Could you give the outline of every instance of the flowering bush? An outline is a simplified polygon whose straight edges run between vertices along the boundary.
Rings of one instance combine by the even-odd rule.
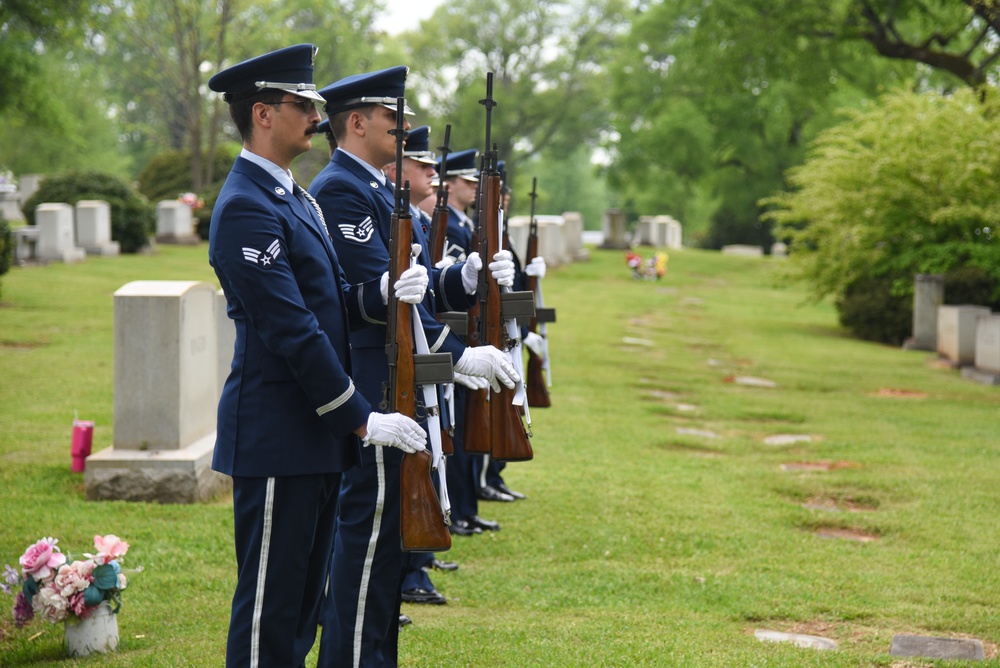
[[[41,539],[29,547],[20,558],[20,572],[6,564],[0,590],[9,594],[20,584],[20,590],[16,594],[13,612],[16,626],[23,627],[37,615],[54,624],[74,618],[85,619],[103,601],[112,602],[116,613],[121,606],[121,591],[127,587],[127,580],[121,568],[121,561],[130,546],[113,534],[93,537],[96,554],[84,553],[85,560],[76,560],[69,563],[67,557],[58,546],[58,540],[50,537]]]
[[[187,192],[182,194],[178,197],[178,201],[185,203],[192,209],[192,212],[203,207],[205,203],[203,198],[199,197],[194,192]]]

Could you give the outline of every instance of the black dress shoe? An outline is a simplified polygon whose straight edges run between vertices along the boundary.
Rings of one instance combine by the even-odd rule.
[[[500,526],[498,522],[486,520],[477,515],[471,518],[470,522],[473,526],[477,527],[483,531],[500,531]]]
[[[399,614],[399,628],[409,625],[413,623],[411,619],[405,614]]]
[[[452,534],[465,536],[477,534],[481,534],[483,530],[479,527],[474,525],[467,520],[459,519],[457,520],[452,520],[449,530]]]
[[[489,501],[512,502],[516,500],[515,497],[500,490],[494,487],[488,485],[479,488],[477,491],[477,495],[480,500]]]
[[[511,496],[518,500],[526,499],[526,495],[520,492],[512,490],[503,483],[500,484],[495,487],[501,492]]]
[[[436,591],[429,591],[419,587],[402,591],[401,595],[403,602],[421,604],[432,604],[439,605],[448,603],[443,595]]]
[[[443,571],[453,571],[458,570],[459,566],[457,562],[449,561],[442,561],[435,558],[432,562],[431,566],[435,569]]]

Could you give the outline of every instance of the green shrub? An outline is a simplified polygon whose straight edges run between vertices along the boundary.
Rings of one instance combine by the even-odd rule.
[[[184,193],[193,191],[189,150],[174,150],[160,153],[153,157],[139,175],[137,181],[137,189],[151,202],[176,199]],[[238,145],[226,145],[217,147],[213,164],[213,184],[196,193],[206,204],[193,212],[197,223],[197,232],[201,238],[207,239],[212,210],[222,185],[226,178],[239,151]]]
[[[994,311],[1000,310],[1000,301],[997,294],[997,282],[984,268],[971,266],[963,266],[951,270],[944,274],[944,300],[945,304],[960,305],[966,304],[988,306]]]
[[[859,338],[894,345],[901,345],[905,338],[909,336],[912,330],[912,295],[901,296],[893,293],[891,280],[884,278],[863,277],[850,284],[836,303],[840,323]]]
[[[0,275],[6,274],[12,263],[13,259],[14,241],[12,227],[0,211]]]
[[[146,245],[155,228],[155,209],[126,183],[119,178],[98,172],[73,171],[47,177],[40,185],[39,189],[24,203],[23,211],[29,224],[35,225],[35,211],[40,204],[48,202],[61,202],[73,205],[80,200],[105,200],[110,206],[112,238],[119,241],[123,253],[136,253]]]
[[[883,98],[863,112],[851,112],[849,120],[822,133],[811,147],[807,162],[787,173],[794,190],[766,200],[765,205],[776,207],[765,216],[776,223],[775,238],[789,241],[789,270],[811,285],[815,297],[847,297],[847,289],[868,276],[892,276],[891,293],[901,296],[912,294],[913,275],[920,273],[944,274],[957,267],[978,267],[1000,281],[1000,242],[991,233],[1000,227],[1000,209],[995,183],[1000,182],[1000,153],[992,149],[1000,143],[1000,97],[994,89],[981,93],[962,89],[952,94],[897,92]]]

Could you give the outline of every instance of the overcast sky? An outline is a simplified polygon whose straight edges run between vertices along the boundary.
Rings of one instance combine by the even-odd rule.
[[[379,27],[391,34],[398,34],[406,30],[416,28],[421,20],[430,17],[436,8],[441,4],[442,0],[386,0],[386,11],[377,23]]]

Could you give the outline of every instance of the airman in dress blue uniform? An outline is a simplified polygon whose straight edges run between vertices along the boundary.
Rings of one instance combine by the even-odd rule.
[[[363,451],[360,466],[346,473],[341,485],[340,502],[327,605],[324,610],[319,667],[396,666],[401,578],[404,564],[399,531],[399,467],[402,454],[394,449],[374,448]],[[410,110],[397,108],[397,98],[404,95],[406,67],[396,67],[377,72],[351,76],[320,90],[338,146],[330,161],[308,188],[325,215],[348,281],[367,282],[387,269],[390,221],[394,205],[391,185],[379,169],[395,157],[395,138],[389,131],[396,128],[396,115]],[[496,383],[512,384],[519,375],[500,351],[486,346],[469,350],[434,317],[429,295],[418,310],[432,352],[452,353],[456,370],[487,378]],[[360,393],[372,404],[380,403],[389,372],[385,353],[386,329],[384,320],[372,317],[367,326],[351,333],[352,356]],[[467,308],[477,272],[483,263],[477,258],[431,276],[435,302]]]
[[[348,284],[320,214],[291,178],[290,162],[308,149],[320,118],[314,103],[323,101],[312,82],[315,47],[304,43],[259,56],[216,74],[209,80],[210,89],[224,94],[244,146],[213,207],[208,256],[221,284],[236,331],[233,362],[220,399],[213,469],[233,477],[234,533],[238,571],[227,643],[226,666],[302,666],[316,636],[319,606],[333,544],[337,500],[342,472],[357,464],[362,444],[423,450],[426,435],[414,421],[403,416],[374,413],[351,379],[349,328],[369,317],[385,316],[383,278]],[[426,290],[427,274],[415,271],[395,284],[412,302],[421,300]]]

